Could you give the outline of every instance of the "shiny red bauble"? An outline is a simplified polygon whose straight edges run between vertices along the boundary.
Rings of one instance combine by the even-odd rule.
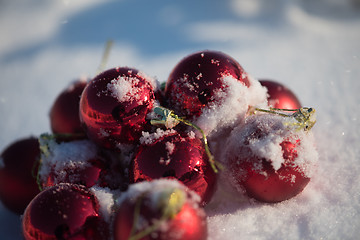
[[[56,99],[51,108],[50,113],[50,120],[51,128],[53,133],[83,133],[84,131],[81,125],[79,115],[79,105],[80,97],[87,83],[86,79],[80,79],[71,84],[69,87],[62,91],[60,95]]]
[[[272,108],[287,109],[298,109],[302,107],[301,103],[300,102],[296,96],[292,91],[282,84],[274,81],[268,80],[259,80],[262,86],[266,87],[268,91],[268,100],[269,106],[274,107]]]
[[[244,126],[235,129],[230,138],[226,155],[227,167],[231,177],[232,184],[240,191],[244,190],[248,196],[262,202],[272,203],[287,200],[302,192],[311,179],[306,172],[312,167],[309,161],[302,159],[298,162],[298,150],[305,151],[301,147],[301,140],[295,134],[285,133],[284,127],[281,122],[276,119],[281,117],[274,116],[257,115],[250,118]]]
[[[132,144],[138,140],[147,123],[146,116],[152,109],[154,101],[154,90],[156,87],[156,81],[137,70],[124,67],[120,67],[107,70],[100,74],[90,81],[84,90],[80,102],[80,118],[86,133],[91,140],[103,147],[114,149],[120,144]]]
[[[126,240],[136,236],[143,240],[150,240],[154,239],[163,240],[203,240],[207,239],[207,229],[206,216],[204,210],[199,205],[199,201],[198,196],[187,189],[174,180],[155,180],[151,182],[144,182],[131,185],[128,191],[120,198],[118,207],[115,214],[114,227],[114,240]]]
[[[179,62],[172,71],[166,83],[165,94],[169,105],[168,107],[174,110],[178,114],[190,118],[201,115],[203,108],[213,103],[217,103],[221,100],[219,95],[217,94],[227,88],[223,78],[231,76],[240,82],[249,87],[250,84],[246,73],[237,61],[231,57],[221,52],[207,50],[209,51],[196,52],[186,57]]]
[[[83,239],[81,240],[92,239],[102,240],[108,238],[108,229],[105,223],[99,215],[99,207],[97,199],[91,192],[81,185],[67,184],[59,184],[41,192],[32,200],[26,209],[22,221],[23,235],[26,240],[36,240],[40,239],[44,240],[63,239]]]
[[[30,137],[25,139],[19,140],[13,143],[2,152],[0,158],[0,199],[7,208],[17,214],[22,214],[30,201],[40,192],[33,171],[37,169],[37,165],[40,155],[39,143],[37,138]]]
[[[46,146],[46,151],[42,153],[41,164],[38,173],[38,178],[39,182],[43,188],[50,187],[60,183],[70,183],[83,185],[89,188],[94,186],[107,187],[114,189],[120,188],[125,183],[124,178],[123,169],[120,163],[118,163],[118,159],[113,159],[112,155],[102,150],[89,140],[79,140],[67,142],[58,142],[53,139],[40,141],[45,148]]]
[[[54,166],[49,168],[51,169],[47,174],[43,174],[40,181],[42,188],[47,188],[56,185],[60,183],[67,183],[80,184],[85,186],[89,188],[95,185],[104,186],[108,185],[104,182],[105,163],[100,159],[90,159],[77,166],[72,162],[65,163],[59,170]]]
[[[173,130],[164,131],[159,129],[154,133],[149,135],[142,139],[143,143],[138,148],[135,152],[129,171],[130,182],[150,181],[154,179],[165,178],[173,178],[179,180],[186,186],[201,196],[203,204],[209,202],[215,191],[217,177],[210,165],[209,160],[204,148],[204,144],[201,139],[197,138],[194,133],[180,133]]]

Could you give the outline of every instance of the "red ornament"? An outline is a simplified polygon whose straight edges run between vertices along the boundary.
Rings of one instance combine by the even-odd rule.
[[[126,240],[132,238],[146,240],[154,239],[165,240],[203,240],[207,239],[207,229],[206,216],[204,210],[199,207],[199,201],[198,196],[190,191],[175,180],[163,180],[155,180],[151,182],[144,182],[131,185],[129,189],[120,200],[119,206],[115,214],[114,227],[114,240]]]
[[[146,137],[136,151],[129,170],[129,174],[130,182],[150,181],[154,179],[165,178],[173,178],[179,180],[186,186],[198,194],[199,194],[204,204],[208,203],[213,195],[216,187],[216,181],[217,177],[210,165],[208,156],[205,151],[203,142],[193,134],[184,132],[180,134],[174,130],[163,131],[159,129],[156,132]]]
[[[86,79],[81,79],[76,81],[62,92],[56,99],[50,111],[50,118],[51,128],[53,133],[83,133],[84,131],[81,125],[79,115],[79,105],[80,97],[87,83]]]
[[[36,240],[41,239],[45,240],[62,239],[97,239],[99,240],[108,239],[108,227],[99,215],[99,206],[96,198],[91,192],[81,185],[67,184],[59,184],[44,191],[37,195],[30,203],[26,209],[22,221],[23,233],[25,240]]]
[[[39,170],[39,180],[43,188],[50,187],[60,183],[70,183],[83,185],[89,188],[96,185],[101,187],[118,188],[124,184],[123,170],[117,162],[119,159],[113,159],[110,154],[106,154],[99,149],[95,144],[88,140],[83,140],[67,142],[57,142],[53,139],[48,140],[42,139],[42,149],[47,149],[43,151],[41,164]]]
[[[98,159],[91,159],[83,163],[87,165],[85,166],[77,167],[69,163],[62,167],[61,171],[55,171],[54,168],[46,175],[44,175],[41,184],[43,188],[51,187],[60,183],[70,183],[83,185],[89,188],[97,184],[101,186],[106,186],[107,184],[102,181],[104,177],[102,172],[105,168],[105,163]]]
[[[274,81],[266,80],[259,80],[262,86],[266,87],[268,90],[268,101],[270,106],[274,108],[285,109],[298,109],[302,107],[302,106],[300,102],[294,93],[289,89],[280,83]]]
[[[297,134],[292,130],[288,130],[283,124],[281,117],[265,114],[260,114],[249,118],[244,126],[239,127],[234,130],[228,141],[226,152],[226,158],[228,170],[234,181],[232,182],[237,188],[245,190],[248,196],[260,201],[270,203],[283,201],[291,198],[302,192],[310,180],[309,172],[315,159],[309,159],[303,154],[303,159],[298,160],[298,150],[307,151],[308,149],[301,148],[302,141],[307,141],[299,136],[304,133]],[[313,152],[313,149],[308,150]]]
[[[197,117],[201,115],[203,108],[219,101],[221,97],[217,96],[217,92],[222,91],[227,87],[223,80],[224,77],[230,76],[236,79],[240,82],[249,87],[250,84],[246,73],[237,61],[224,53],[215,51],[203,51],[201,52],[194,53],[181,60],[172,71],[166,83],[165,94],[169,104],[169,108],[175,111],[178,115],[187,117],[188,118]]]
[[[84,90],[80,102],[80,118],[82,123],[89,138],[101,146],[107,148],[116,148],[119,143],[130,144],[137,142],[147,124],[146,115],[151,111],[154,101],[154,97],[155,81],[137,70],[129,68],[113,68],[102,73],[95,77],[87,86]]]
[[[37,170],[37,163],[40,156],[39,143],[37,138],[31,138],[33,137],[15,141],[3,151],[0,157],[0,199],[7,208],[17,214],[22,214],[30,201],[40,192],[37,184],[36,179],[33,175],[33,170]]]

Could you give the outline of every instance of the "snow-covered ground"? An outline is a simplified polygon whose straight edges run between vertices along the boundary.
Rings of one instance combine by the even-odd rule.
[[[107,1],[93,0],[59,0],[55,1],[39,0],[28,1],[14,0],[0,1],[0,151],[17,139],[50,131],[48,113],[52,103],[60,91],[72,81],[82,75],[92,76],[97,72],[106,40],[113,39],[115,43],[108,62],[108,68],[123,65],[135,67],[164,82],[171,70],[181,58],[195,51],[206,49],[220,50],[236,58],[246,71],[255,77],[274,79],[286,85],[296,93],[303,105],[316,108],[318,121],[313,129],[319,154],[317,173],[302,193],[293,199],[277,204],[263,204],[236,197],[233,193],[220,188],[213,201],[207,208],[210,239],[357,239],[360,234],[360,67],[360,0],[225,0],[221,1],[211,0],[154,1],[138,0]],[[1,239],[22,239],[19,218],[0,205],[0,227]]]

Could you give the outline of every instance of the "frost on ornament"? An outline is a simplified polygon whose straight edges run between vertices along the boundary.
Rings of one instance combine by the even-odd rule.
[[[131,145],[137,143],[142,131],[146,130],[147,126],[146,116],[151,112],[155,99],[154,93],[157,89],[156,80],[148,77],[143,78],[144,74],[137,70],[125,67],[119,67],[110,69],[101,73],[89,82],[81,95],[79,111],[81,122],[88,137],[98,145],[108,149],[118,150],[118,144],[127,144]]]
[[[142,136],[140,139],[140,143],[142,144],[149,145],[153,143],[157,140],[166,136],[169,135],[175,134],[177,132],[173,129],[170,129],[164,130],[160,128],[157,128],[153,133],[147,132],[142,132]]]
[[[30,203],[25,210],[22,220],[22,227],[24,239],[28,240],[41,239],[109,239],[109,230],[107,225],[99,214],[99,207],[97,198],[84,186],[75,184],[61,183],[45,190],[39,193]]]
[[[257,80],[246,74],[249,81],[249,86],[246,86],[235,78],[228,76],[222,78],[224,88],[218,90],[214,97],[218,100],[211,103],[204,107],[199,117],[197,117],[194,123],[204,130],[205,134],[211,137],[224,129],[235,126],[243,122],[250,106],[254,106],[263,107],[267,105],[266,88],[263,87]]]
[[[159,128],[152,133],[143,132],[143,137],[140,139],[141,143],[135,151],[134,156],[129,168],[129,176],[130,182],[134,183],[142,181],[150,181],[154,179],[165,178],[173,178],[179,180],[192,190],[198,193],[201,197],[204,204],[210,200],[214,193],[217,179],[216,174],[213,170],[210,160],[205,148],[203,141],[199,138],[193,137],[194,133],[189,134],[185,131],[177,131],[174,129],[163,130]]]
[[[222,153],[222,157],[227,168],[226,172],[230,177],[230,182],[234,186],[241,192],[245,191],[249,196],[260,201],[269,202],[277,202],[289,199],[300,193],[308,183],[314,171],[318,157],[312,132],[297,129],[294,125],[289,125],[288,118],[277,115],[259,113],[248,117],[243,125],[240,125],[233,130],[225,145],[226,147]]]
[[[105,168],[105,160],[100,156],[98,147],[92,142],[88,140],[80,140],[68,142],[62,142],[58,143],[51,135],[42,135],[40,138],[40,144],[42,152],[38,174],[38,180],[41,187],[49,187],[61,183],[71,183],[82,184],[88,187],[90,187],[96,184],[100,184],[101,173]]]
[[[107,84],[107,91],[103,92],[106,94],[106,93],[110,93],[112,97],[117,98],[119,102],[123,102],[133,100],[131,99],[140,100],[139,95],[138,96],[139,89],[135,88],[133,88],[133,86],[139,84],[139,80],[137,78],[131,77],[119,77],[116,79],[114,79],[110,81],[111,82]]]
[[[168,107],[174,111],[177,115],[190,121],[201,128],[207,136],[217,135],[225,128],[231,128],[244,119],[249,105],[263,107],[267,104],[266,88],[261,86],[260,82],[252,78],[235,59],[224,53],[217,51],[206,50],[188,55],[177,64],[172,71],[166,83],[165,92],[168,102]]]
[[[137,183],[130,186],[128,190],[115,200],[115,206],[116,210],[114,220],[114,240],[127,239],[152,239],[173,240],[178,239],[201,240],[207,238],[207,225],[205,211],[199,206],[200,200],[199,196],[186,187],[177,180],[162,179],[146,182]]]
[[[90,188],[90,190],[96,197],[98,201],[99,205],[99,213],[104,220],[108,223],[111,223],[111,221],[113,213],[113,209],[115,202],[114,203],[115,196],[120,195],[119,191],[115,191],[108,188],[103,188],[98,186],[94,186]]]

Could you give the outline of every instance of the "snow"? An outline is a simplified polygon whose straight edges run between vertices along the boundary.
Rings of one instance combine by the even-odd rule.
[[[267,113],[258,113],[249,116],[245,119],[245,123],[239,125],[233,129],[225,144],[224,149],[221,154],[222,155],[221,160],[226,163],[230,158],[243,159],[248,159],[251,155],[255,156],[259,159],[265,159],[271,163],[274,170],[278,171],[285,162],[284,156],[281,144],[284,142],[289,142],[295,145],[296,156],[293,163],[295,167],[299,167],[306,177],[311,177],[312,170],[316,167],[318,160],[318,154],[315,145],[315,140],[311,131],[303,131],[303,129],[297,129],[297,126],[291,125],[287,125],[287,117],[280,116]],[[255,135],[252,134],[258,130],[260,130],[261,134]],[[248,151],[242,151],[245,147],[252,153],[249,155]],[[258,170],[263,169],[260,165]]]
[[[257,80],[248,75],[250,86],[248,87],[234,78],[230,76],[223,77],[222,81],[226,87],[224,90],[220,90],[214,94],[216,100],[203,109],[200,117],[196,119],[195,123],[210,137],[217,134],[221,129],[237,126],[236,125],[244,121],[244,118],[248,110],[249,106],[260,107],[266,106],[266,88],[262,87]]]
[[[159,230],[162,231],[166,231],[170,228],[169,222],[162,218],[168,219],[168,217],[176,215],[182,208],[186,204],[190,204],[192,208],[197,209],[196,214],[203,219],[205,213],[203,209],[199,207],[200,201],[200,197],[194,192],[189,190],[180,182],[174,179],[158,179],[150,182],[145,181],[130,185],[128,190],[115,199],[115,205],[117,209],[120,209],[116,214],[121,214],[121,207],[124,203],[129,203],[132,205],[141,204],[141,200],[144,200],[144,205],[152,211],[156,212],[163,211],[161,218]],[[139,229],[143,229],[157,221],[157,218],[151,219],[146,214],[140,215],[136,227]],[[175,234],[180,234],[183,232],[176,229]],[[180,236],[179,239],[183,239]]]
[[[130,76],[119,77],[112,80],[107,85],[107,89],[103,91],[105,95],[109,93],[112,97],[116,99],[120,102],[130,102],[134,100],[140,102],[142,96],[139,94],[142,90],[139,86],[140,81],[144,81],[145,86],[149,83],[155,90],[157,85],[155,80],[142,73],[132,76],[132,70],[128,70]]]
[[[146,194],[146,197],[150,199],[149,207],[155,209],[159,207],[163,202],[168,200],[167,196],[169,196],[177,190],[180,190],[179,194],[186,196],[185,201],[190,203],[194,206],[199,207],[200,197],[192,191],[188,191],[188,189],[180,182],[174,179],[157,179],[150,182],[145,181],[129,186],[129,189],[125,193],[120,195],[116,200],[115,198],[115,205],[120,206],[124,200],[129,200],[132,202],[136,201],[140,197]],[[179,203],[185,203],[180,201]],[[172,203],[177,203],[176,201]],[[176,200],[182,200],[181,199]]]
[[[150,145],[157,141],[157,140],[169,135],[175,134],[177,132],[173,129],[170,129],[164,130],[160,128],[158,128],[153,132],[152,133],[146,132],[142,132],[142,137],[140,138],[140,142],[141,144]]]
[[[113,38],[114,44],[107,67],[123,65],[134,66],[147,73],[155,75],[162,83],[179,60],[193,52],[205,49],[223,51],[237,60],[249,74],[257,78],[268,78],[281,82],[293,90],[304,106],[314,107],[317,111],[317,122],[313,129],[315,141],[319,156],[318,167],[310,182],[303,192],[294,198],[277,204],[263,204],[244,197],[236,197],[225,181],[219,183],[218,190],[213,200],[206,208],[208,219],[209,239],[357,239],[360,232],[360,147],[359,109],[360,71],[360,5],[358,0],[296,0],[292,1],[280,0],[269,1],[263,0],[189,1],[170,2],[162,0],[151,3],[139,0],[107,1],[55,1],[35,0],[30,3],[15,0],[0,2],[0,30],[4,33],[0,42],[0,128],[0,151],[17,139],[50,131],[48,113],[53,102],[62,89],[75,79],[83,75],[91,77],[96,73],[106,41]],[[13,214],[0,205],[0,231],[4,240],[22,239],[19,217]],[[125,10],[136,8],[136,13]]]
[[[92,192],[96,197],[99,203],[99,208],[100,214],[103,219],[108,222],[110,222],[112,217],[112,212],[114,205],[114,199],[115,197],[118,193],[107,188],[97,187],[99,186],[95,186],[89,189],[92,191]]]
[[[135,93],[137,92],[132,93],[133,90],[135,90],[132,86],[138,83],[134,82],[139,80],[135,78],[123,77],[119,77],[118,79],[114,79],[110,81],[111,82],[107,84],[107,91],[109,91],[112,97],[116,98],[119,102],[122,102],[129,101],[134,97],[139,97],[139,95]]]
[[[56,142],[55,139],[48,139],[40,137],[40,143],[44,148],[46,145],[46,150],[41,155],[41,165],[39,171],[39,177],[45,183],[51,171],[55,171],[54,182],[61,182],[62,179],[66,179],[66,177],[71,169],[83,169],[87,167],[91,166],[90,160],[96,159],[98,152],[98,147],[92,142],[88,140],[78,140],[69,142],[59,143]]]

